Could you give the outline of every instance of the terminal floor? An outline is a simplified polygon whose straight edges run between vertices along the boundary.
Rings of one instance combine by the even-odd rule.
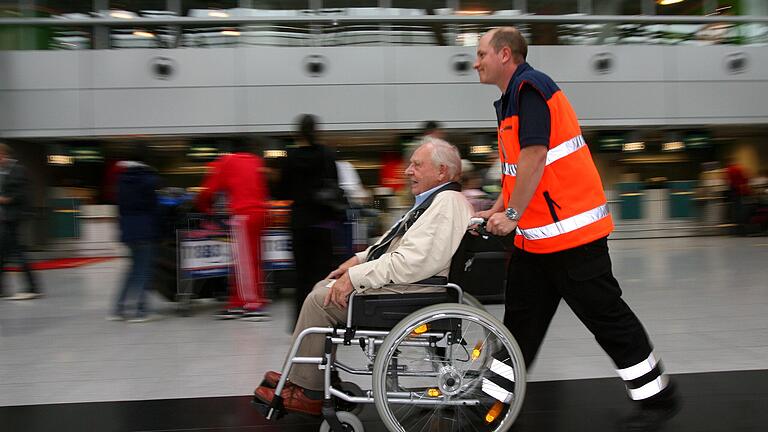
[[[293,413],[274,422],[267,421],[252,405],[248,396],[227,397],[201,398],[0,407],[0,425],[7,431],[42,432],[77,431],[122,432],[126,431],[167,432],[219,431],[234,432],[304,432],[317,429],[321,419]],[[768,371],[750,371],[675,375],[682,402],[680,411],[672,419],[635,431],[714,432],[763,432],[768,420]],[[623,386],[618,379],[596,379],[536,382],[530,385],[523,409],[512,431],[517,432],[584,432],[624,431],[635,410],[624,394]],[[374,406],[368,405],[359,415],[367,432],[387,432],[378,419]]]
[[[42,299],[22,302],[0,301],[0,408],[0,430],[113,430],[106,426],[67,428],[67,419],[102,421],[127,427],[120,430],[258,430],[258,419],[248,405],[249,395],[266,370],[279,368],[289,345],[290,299],[277,299],[272,308],[274,318],[271,322],[214,321],[210,316],[217,304],[202,303],[191,318],[173,316],[173,304],[154,296],[154,306],[167,317],[160,321],[136,324],[104,321],[127,262],[115,260],[82,267],[38,272],[48,295]],[[679,377],[687,402],[671,430],[751,430],[749,420],[765,425],[765,395],[768,346],[768,238],[706,237],[610,241],[614,268],[628,303],[642,320],[667,370]],[[601,380],[615,375],[612,365],[591,336],[565,306],[561,305],[528,381],[533,382],[519,430],[571,430],[568,425],[597,419],[597,431],[630,411],[618,379]],[[288,424],[305,424],[313,419],[287,417],[276,430],[288,430]],[[23,280],[19,274],[7,274],[8,287],[17,287]],[[361,358],[360,349],[342,353],[343,359]],[[501,318],[502,306],[492,305],[488,310]],[[57,418],[59,427],[45,428]],[[577,414],[589,405],[588,415]],[[752,409],[758,401],[763,410]]]

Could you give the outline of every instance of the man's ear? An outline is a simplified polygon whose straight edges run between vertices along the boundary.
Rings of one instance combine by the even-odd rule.
[[[439,168],[439,175],[441,180],[447,180],[448,178],[448,169],[447,165],[443,165],[441,164]]]
[[[513,56],[511,48],[505,46],[500,50],[499,55],[501,59],[502,62],[506,64],[507,63],[513,60]]]

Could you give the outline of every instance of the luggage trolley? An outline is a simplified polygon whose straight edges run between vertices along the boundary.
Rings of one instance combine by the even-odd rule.
[[[185,316],[189,315],[191,302],[195,294],[195,282],[217,278],[228,278],[232,271],[233,261],[231,246],[232,238],[230,230],[227,224],[228,215],[222,214],[217,214],[213,216],[196,214],[192,214],[187,217],[187,228],[176,230],[177,258],[177,288],[176,299],[178,312]]]
[[[502,432],[510,429],[521,409],[526,387],[524,358],[512,335],[499,320],[487,312],[479,302],[443,277],[436,277],[407,286],[426,287],[428,292],[397,294],[351,295],[346,323],[335,327],[314,327],[303,330],[292,346],[276,387],[274,400],[268,405],[254,399],[257,406],[270,421],[284,415],[281,394],[292,364],[317,364],[324,374],[323,422],[319,431],[364,431],[364,426],[355,413],[362,404],[374,404],[382,422],[389,431],[407,432],[429,430],[450,431],[485,431]],[[298,348],[305,337],[314,334],[325,335],[325,354],[321,357],[297,357]],[[360,366],[346,365],[334,356],[334,346],[345,346],[358,346],[364,353],[367,364]],[[352,383],[334,382],[332,372],[371,376],[371,389],[362,391]]]

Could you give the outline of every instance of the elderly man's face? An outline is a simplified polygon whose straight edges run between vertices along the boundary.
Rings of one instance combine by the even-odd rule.
[[[411,184],[411,191],[414,196],[427,191],[445,182],[447,178],[447,168],[444,166],[435,166],[432,157],[433,145],[426,144],[419,147],[413,154],[410,160],[410,164],[404,173],[410,178]]]

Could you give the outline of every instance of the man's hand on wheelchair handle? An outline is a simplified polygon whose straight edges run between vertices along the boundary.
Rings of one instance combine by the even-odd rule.
[[[326,307],[331,303],[332,303],[342,309],[347,307],[348,302],[348,298],[354,289],[348,272],[344,272],[342,276],[338,279],[335,282],[329,289],[328,293],[324,299],[323,306]]]
[[[492,234],[502,237],[506,236],[515,231],[518,222],[509,219],[504,212],[498,212],[489,217],[486,226],[486,230]]]

